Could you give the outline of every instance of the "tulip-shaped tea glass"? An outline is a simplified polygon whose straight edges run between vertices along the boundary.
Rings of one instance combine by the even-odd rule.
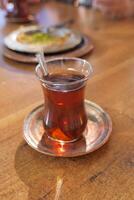
[[[41,65],[37,65],[36,70],[36,74],[41,83],[43,91],[44,97],[44,109],[43,124],[46,136],[50,139],[54,141],[59,142],[70,143],[80,139],[86,129],[87,121],[87,117],[84,104],[84,97],[85,87],[86,83],[90,76],[92,72],[92,68],[90,64],[85,60],[77,58],[56,58],[46,62],[48,73],[48,75],[44,75]]]

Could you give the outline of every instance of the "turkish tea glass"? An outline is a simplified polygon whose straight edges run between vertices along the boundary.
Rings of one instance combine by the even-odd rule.
[[[1,2],[2,8],[6,10],[6,14],[8,18],[9,17],[10,19],[10,17],[23,18],[27,18],[29,14],[29,7],[28,0],[1,0]]]
[[[84,104],[84,95],[86,83],[90,76],[92,72],[92,66],[85,60],[78,58],[57,58],[47,61],[46,63],[48,71],[48,75],[44,75],[40,64],[38,64],[35,71],[38,78],[40,80],[44,96],[44,111],[43,118],[44,134],[50,139],[57,142],[65,142],[63,143],[73,142],[78,140],[82,137],[84,132],[86,129],[87,121],[87,117]]]

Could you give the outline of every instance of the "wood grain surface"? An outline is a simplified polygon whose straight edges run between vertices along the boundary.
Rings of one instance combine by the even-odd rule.
[[[2,11],[0,11],[0,95],[0,189],[0,200],[134,200],[134,23],[133,19],[127,19],[123,21],[114,21],[106,19],[100,14],[88,9],[82,7],[77,8],[64,4],[51,2],[44,4],[37,8],[33,6],[33,12],[37,11],[37,20],[42,24],[49,25],[63,21],[69,18],[74,18],[75,22],[72,27],[81,31],[91,37],[96,48],[93,53],[84,57],[93,64],[94,72],[92,77],[89,81],[86,90],[86,98],[97,103],[105,109],[111,116],[113,123],[113,129],[111,137],[108,143],[95,152],[85,156],[76,158],[54,158],[40,154],[30,148],[23,139],[23,120],[30,111],[42,102],[43,97],[40,85],[36,79],[34,73],[35,65],[26,64],[22,64],[5,59],[2,55],[3,45],[3,38],[11,31],[16,29],[19,25],[6,23]]]

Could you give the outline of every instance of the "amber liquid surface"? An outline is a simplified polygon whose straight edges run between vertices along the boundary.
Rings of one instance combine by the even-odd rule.
[[[42,85],[44,94],[45,102],[44,119],[44,123],[45,133],[50,137],[53,139],[65,141],[71,141],[76,140],[81,137],[83,132],[85,129],[87,122],[87,118],[84,106],[84,87],[85,89],[84,81],[80,81],[78,80],[83,80],[84,76],[79,74],[53,74],[46,77],[45,78],[46,80],[54,83],[53,85],[45,84]],[[55,83],[60,83],[60,85],[59,85]],[[72,85],[70,84],[68,83],[72,83]]]

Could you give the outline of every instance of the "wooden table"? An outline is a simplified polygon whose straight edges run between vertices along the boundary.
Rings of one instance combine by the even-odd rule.
[[[55,3],[48,3],[42,6],[38,16],[39,23],[58,23],[71,17],[75,19],[74,27],[90,36],[94,42],[95,48],[94,52],[90,55],[84,57],[93,64],[94,72],[92,77],[89,81],[86,90],[86,98],[97,103],[105,109],[111,116],[113,123],[113,129],[111,137],[108,143],[95,152],[85,156],[76,158],[55,158],[43,155],[30,148],[23,139],[23,120],[30,111],[42,102],[43,98],[39,82],[36,79],[34,73],[34,65],[16,63],[2,57],[2,45],[4,36],[19,26],[15,24],[7,24],[3,16],[0,17],[0,92],[0,185],[0,199],[3,200],[105,200],[134,200],[134,25],[133,20],[117,21],[108,20],[99,14],[83,7],[77,8],[67,5]],[[58,185],[61,185],[58,198],[57,193]]]

